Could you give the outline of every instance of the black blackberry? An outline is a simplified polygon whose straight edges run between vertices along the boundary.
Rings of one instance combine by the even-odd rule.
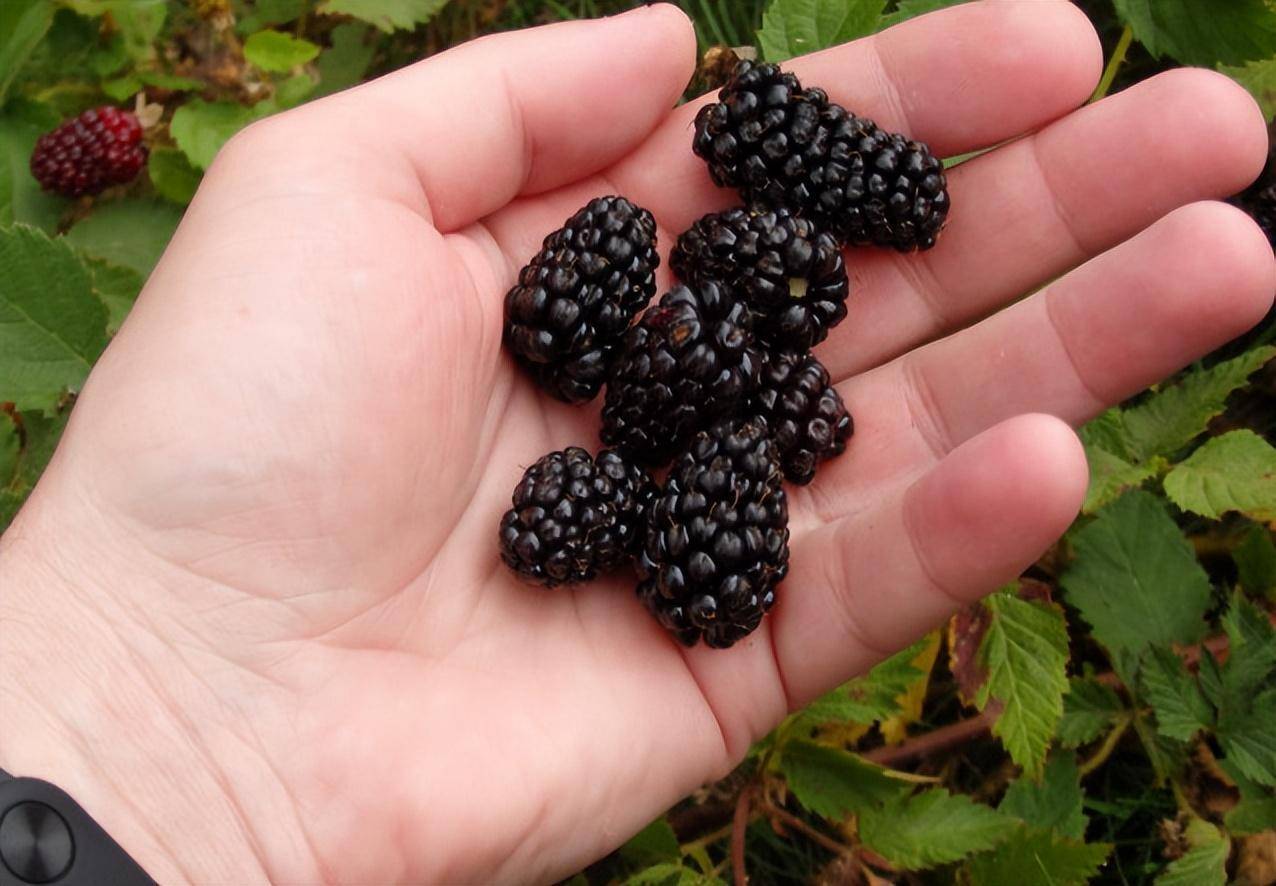
[[[881,130],[875,123],[829,101],[824,90],[802,87],[796,77],[774,65],[743,61],[719,94],[718,101],[702,107],[696,118],[693,151],[708,162],[711,175],[718,185],[739,188],[747,203],[789,207],[807,215],[845,241],[859,245],[887,246],[903,251],[933,247],[950,207],[942,163],[921,143]]]
[[[1233,197],[1229,201],[1250,215],[1265,233],[1272,246],[1276,250],[1276,149],[1271,149],[1267,163],[1257,179],[1246,189]]]
[[[593,460],[585,449],[571,447],[544,455],[526,471],[512,494],[512,508],[505,513],[500,523],[499,540],[502,560],[523,578],[551,587],[590,580],[599,572],[612,571],[630,560],[640,542],[647,508],[657,489],[648,474],[615,452],[604,450]]]
[[[795,216],[788,209],[760,210],[741,207],[704,216],[680,236],[670,255],[670,266],[681,279],[693,284],[703,279],[718,279],[744,296],[753,312],[760,315],[755,326],[757,338],[774,347],[806,350],[826,338],[828,331],[845,317],[849,283],[839,245],[831,235],[818,229],[811,221]]]
[[[706,280],[694,289],[680,285],[663,296],[658,305],[648,309],[626,335],[623,354],[607,384],[602,417],[601,439],[647,465],[665,464],[700,429],[741,406],[757,384],[763,358],[753,342],[751,320],[747,306],[716,281]]]
[[[643,546],[636,563],[640,579],[637,594],[657,619],[685,645],[693,645],[702,638],[709,647],[726,648],[754,630],[775,601],[776,587],[788,573],[789,539],[787,504],[776,447],[762,419],[729,419],[696,436],[688,450],[678,457],[650,509]]]
[[[853,421],[840,395],[832,385],[827,369],[810,353],[776,352],[768,355],[759,386],[752,402],[754,411],[766,419],[777,448],[786,479],[796,484],[805,485],[813,479],[818,463],[843,452],[853,431]]]
[[[520,272],[518,282],[505,296],[504,341],[550,395],[567,402],[582,402],[594,398],[603,384],[632,318],[645,306],[655,292],[654,271],[660,261],[655,250],[656,226],[651,213],[616,195],[596,198],[572,216],[563,227],[547,236],[540,251]]]

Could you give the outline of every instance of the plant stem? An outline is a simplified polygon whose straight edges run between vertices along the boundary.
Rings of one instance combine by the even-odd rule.
[[[1088,759],[1081,763],[1078,769],[1080,777],[1084,778],[1102,766],[1113,753],[1132,722],[1132,715],[1128,714],[1120,719],[1117,723],[1108,733],[1101,744]]]
[[[827,850],[840,855],[853,853],[852,847],[833,839],[812,827],[804,821],[781,808],[770,803],[765,803],[762,808],[764,813],[779,820],[789,827],[801,833]]]
[[[1133,38],[1133,32],[1130,26],[1126,25],[1123,30],[1103,73],[1100,81],[1094,93],[1090,98],[1091,102],[1097,101],[1107,95],[1118,72],[1125,59]]]
[[[734,886],[747,886],[748,880],[746,870],[746,833],[750,818],[751,789],[745,788],[739,795],[732,820],[730,857]]]

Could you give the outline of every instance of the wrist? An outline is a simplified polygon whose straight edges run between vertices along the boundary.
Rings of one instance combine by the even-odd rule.
[[[41,525],[33,501],[0,543],[0,704],[4,726],[0,731],[0,767],[14,775],[41,778],[66,790],[156,881],[265,881],[268,875],[256,852],[238,803],[207,744],[215,705],[171,644],[165,642],[114,589],[128,586],[135,590],[154,579],[138,573],[122,574],[118,555],[67,546],[77,536],[67,508],[60,509],[57,545]]]

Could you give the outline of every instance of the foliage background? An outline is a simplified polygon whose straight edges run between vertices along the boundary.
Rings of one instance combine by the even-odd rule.
[[[1021,579],[786,721],[731,775],[682,802],[619,850],[573,878],[574,883],[691,884],[749,877],[753,883],[1066,883],[1255,884],[1276,882],[1276,554],[1272,531],[1276,515],[1276,323],[1271,316],[1258,329],[1082,428],[1092,481],[1083,513],[1064,539]],[[349,86],[484,32],[614,12],[636,3],[606,0],[2,0],[0,15],[0,529],[7,525],[46,465],[84,378],[124,318],[220,145],[251,121]],[[1109,61],[1099,96],[1179,63],[1217,67],[1249,88],[1270,118],[1276,110],[1276,13],[1265,0],[1078,0],[1102,34]],[[703,51],[744,46],[776,61],[867,34],[954,0],[685,0]],[[36,137],[78,111],[104,103],[138,107],[154,119],[148,173],[128,187],[74,203],[41,193],[26,166]],[[690,92],[714,85],[715,68],[706,64]]]

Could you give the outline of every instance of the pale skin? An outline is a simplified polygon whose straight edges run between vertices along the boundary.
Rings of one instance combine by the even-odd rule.
[[[594,195],[620,192],[656,214],[662,253],[698,215],[732,204],[689,150],[693,105],[673,109],[695,63],[693,29],[672,6],[479,40],[357,89],[252,126],[223,150],[128,321],[89,379],[54,463],[0,545],[0,767],[63,785],[161,882],[532,882],[565,876],[608,851],[694,788],[725,773],[789,711],[864,669],[1026,568],[1070,524],[1084,495],[1088,470],[1072,427],[1249,328],[1269,308],[1276,280],[1271,248],[1246,216],[1215,201],[1252,181],[1266,154],[1263,118],[1242,89],[1208,71],[1174,71],[1079,111],[1100,76],[1101,50],[1086,18],[1067,2],[992,0],[918,19],[878,36],[791,62],[791,69],[852,109],[927,142],[945,157],[1017,139],[951,171],[951,221],[934,251],[912,257],[853,249],[851,315],[819,349],[857,420],[849,451],[791,497],[794,567],[763,627],[730,651],[680,648],[640,609],[629,575],[550,593],[518,583],[497,561],[494,530],[522,469],[546,451],[574,443],[596,448],[597,405],[569,408],[542,395],[500,349],[502,295],[543,236]]]

